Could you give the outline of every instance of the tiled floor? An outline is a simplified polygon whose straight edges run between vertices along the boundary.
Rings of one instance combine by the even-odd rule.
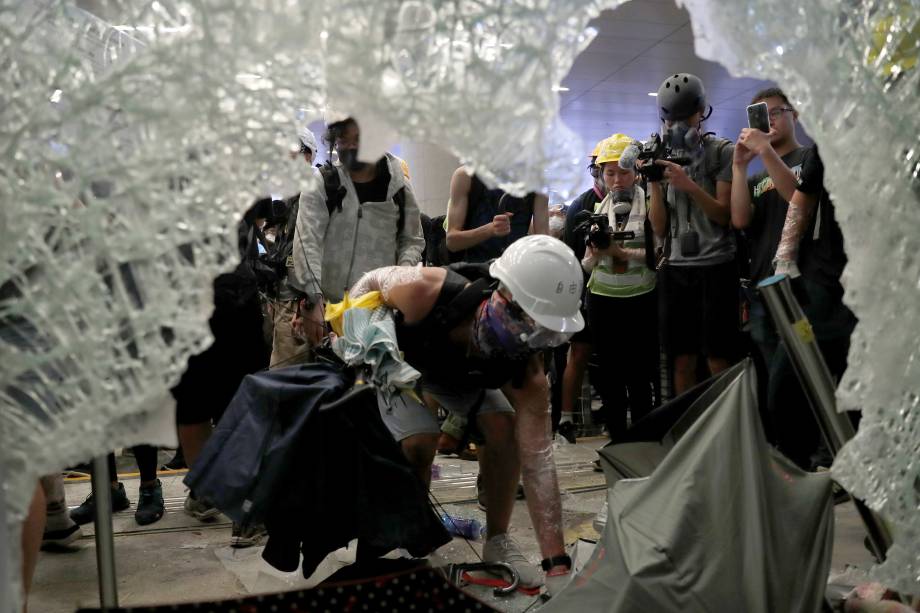
[[[133,520],[133,509],[114,515],[119,599],[121,606],[225,598],[262,592],[299,588],[310,584],[298,573],[283,574],[261,561],[259,548],[240,550],[230,548],[230,525],[226,517],[205,525],[183,514],[182,505],[186,492],[181,473],[162,473],[166,511],[164,518],[152,526],[140,527]],[[41,554],[29,609],[34,613],[72,613],[78,607],[98,604],[94,544],[91,524],[84,527],[84,536],[70,552]],[[593,539],[598,536],[591,524],[606,495],[602,473],[593,472],[594,450],[606,441],[599,439],[581,439],[577,445],[557,445],[556,455],[563,500],[566,543],[573,543],[580,537]],[[485,520],[476,503],[475,481],[478,463],[439,457],[440,477],[432,483],[432,494],[451,514]],[[840,571],[847,564],[868,568],[871,559],[862,546],[863,528],[851,504],[837,505],[833,568]],[[524,501],[515,502],[511,532],[534,563],[540,558]],[[456,540],[437,551],[434,562],[476,561],[481,544]],[[475,594],[504,611],[522,611],[534,604],[534,598],[521,595],[499,600],[484,589],[477,589]],[[89,481],[74,481],[66,484],[69,505],[78,505],[89,492]],[[137,477],[123,476],[132,507],[137,497]],[[119,473],[129,473],[134,465],[131,458],[119,458]],[[161,452],[162,462],[170,456]]]

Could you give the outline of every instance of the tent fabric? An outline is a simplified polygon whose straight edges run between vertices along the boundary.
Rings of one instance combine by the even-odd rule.
[[[756,376],[749,360],[722,373],[690,406],[665,435],[660,445],[670,448],[649,477],[619,480],[608,489],[609,516],[604,532],[589,562],[565,589],[540,610],[548,613],[573,610],[612,613],[644,611],[685,613],[723,611],[810,613],[820,610],[830,564],[833,535],[833,512],[830,476],[803,472],[766,443],[756,406]]]

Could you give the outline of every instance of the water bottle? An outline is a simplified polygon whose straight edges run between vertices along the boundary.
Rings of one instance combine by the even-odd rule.
[[[461,518],[445,513],[441,515],[441,522],[451,535],[465,538],[469,540],[478,540],[481,536],[483,532],[483,526],[478,520]]]

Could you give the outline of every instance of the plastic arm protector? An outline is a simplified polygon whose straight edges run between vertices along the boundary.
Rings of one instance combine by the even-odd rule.
[[[354,284],[349,293],[352,298],[356,298],[370,291],[380,291],[385,301],[389,302],[390,293],[394,287],[422,280],[422,271],[420,266],[392,266],[379,268],[366,273]]]

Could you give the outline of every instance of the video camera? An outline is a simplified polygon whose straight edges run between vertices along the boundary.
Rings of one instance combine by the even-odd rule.
[[[664,166],[656,164],[657,159],[674,163],[680,166],[686,166],[692,164],[692,159],[664,144],[659,134],[653,133],[647,142],[624,153],[620,160],[619,164],[622,168],[635,169],[649,181],[659,181],[663,178]],[[637,160],[649,162],[637,168],[635,164]]]
[[[614,231],[610,226],[607,214],[593,214],[589,211],[583,210],[575,214],[574,221],[577,225],[573,229],[573,234],[585,236],[585,243],[597,249],[607,249],[613,240],[621,241],[635,239],[635,231]]]

